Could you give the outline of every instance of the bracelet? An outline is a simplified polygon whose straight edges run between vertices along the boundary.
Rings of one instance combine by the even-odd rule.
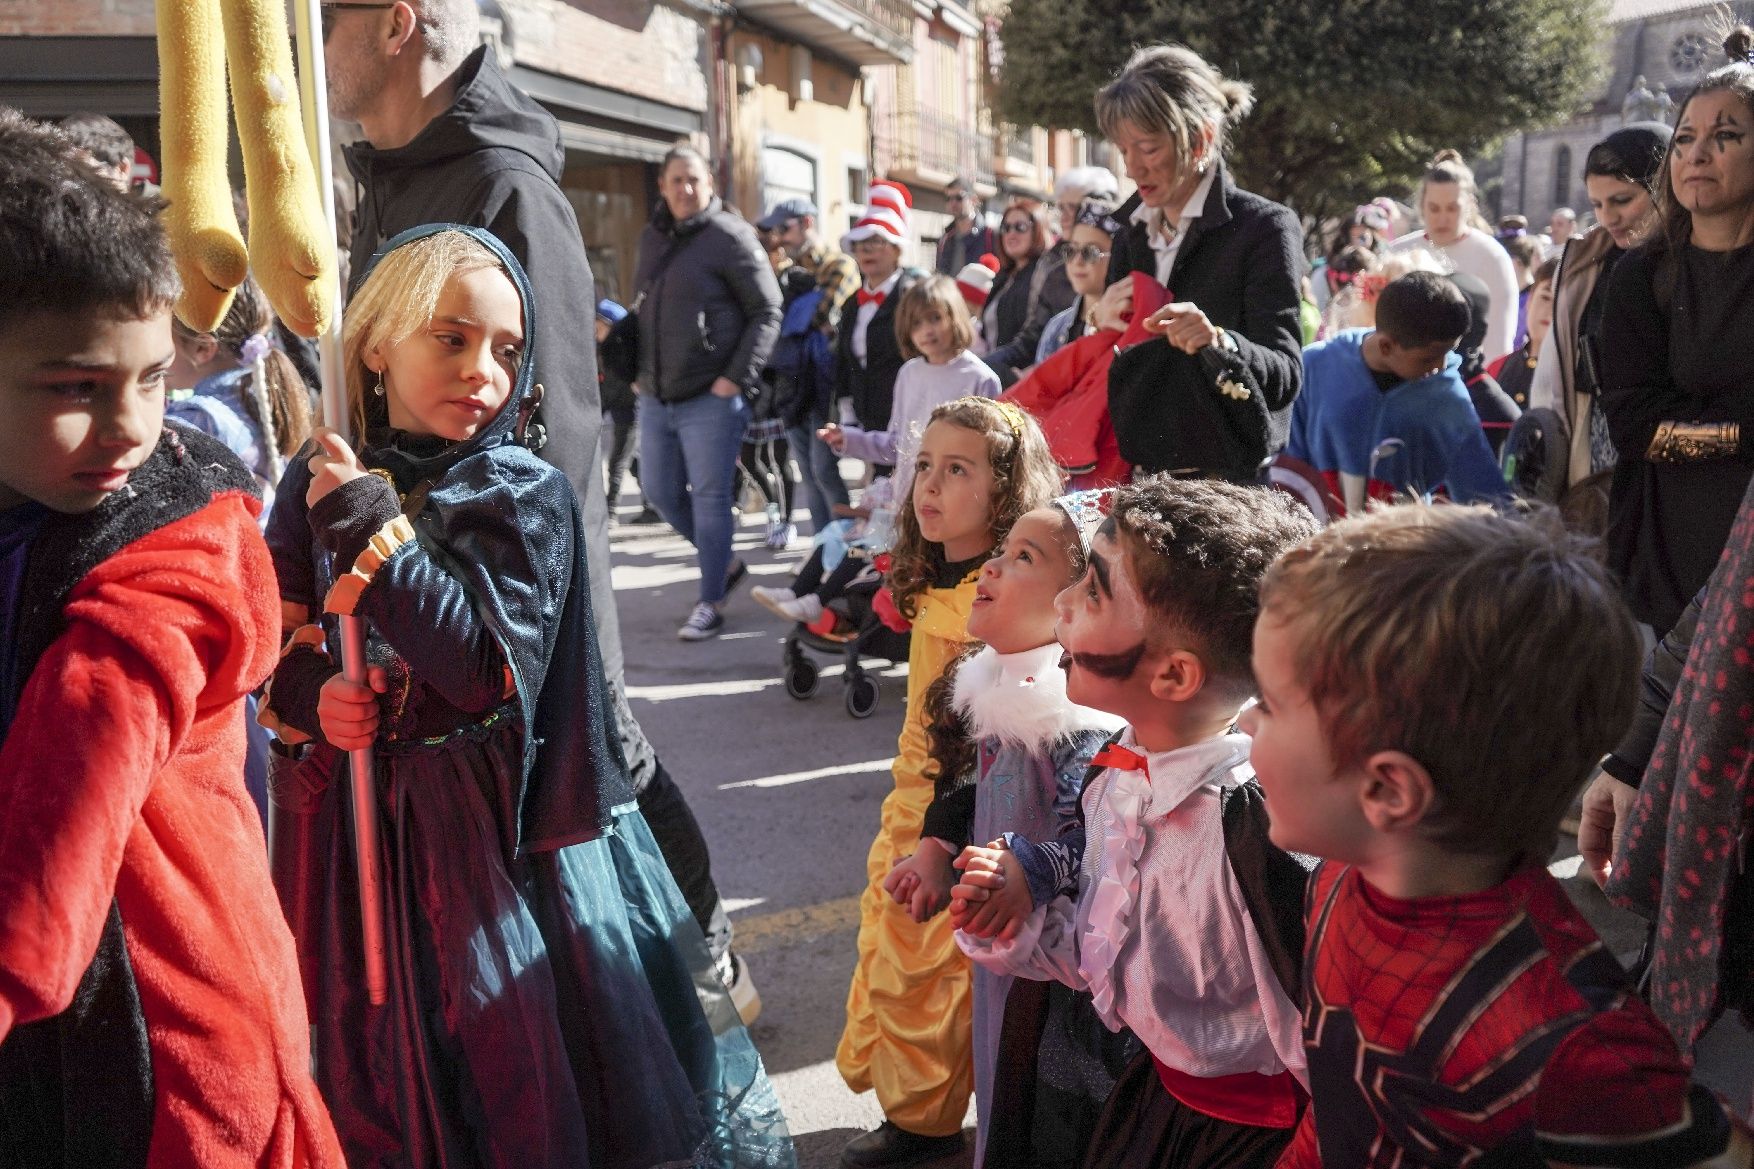
[[[1740,446],[1740,428],[1737,422],[1704,423],[1665,421],[1658,424],[1654,437],[1646,453],[1646,460],[1656,463],[1688,463],[1728,457],[1737,453]]]

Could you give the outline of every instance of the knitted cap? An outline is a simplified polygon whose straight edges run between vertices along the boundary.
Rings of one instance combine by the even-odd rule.
[[[847,248],[867,238],[881,238],[899,248],[905,247],[909,240],[912,202],[911,192],[902,184],[888,180],[875,180],[868,186],[866,211],[844,238],[843,243]]]
[[[955,280],[958,289],[966,302],[976,308],[984,306],[990,295],[998,266],[997,258],[990,253],[982,256],[980,261],[965,265],[956,275]]]

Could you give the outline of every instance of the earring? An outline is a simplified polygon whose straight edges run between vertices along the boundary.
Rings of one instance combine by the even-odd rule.
[[[378,375],[378,379],[373,391],[374,395],[381,398],[385,396],[386,392],[384,380],[384,374],[381,370]]]

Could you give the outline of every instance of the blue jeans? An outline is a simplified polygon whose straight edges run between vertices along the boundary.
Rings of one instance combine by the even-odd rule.
[[[799,467],[805,499],[813,524],[813,533],[822,533],[835,519],[831,505],[850,503],[850,495],[840,473],[838,457],[815,433],[826,424],[824,419],[812,415],[805,426],[789,429],[787,435],[791,453]]]
[[[732,506],[739,450],[749,421],[749,407],[743,397],[721,398],[708,392],[682,402],[664,403],[647,394],[638,399],[640,480],[649,500],[663,518],[695,547],[701,576],[699,601],[716,605],[724,599],[727,572],[731,563],[733,527]]]

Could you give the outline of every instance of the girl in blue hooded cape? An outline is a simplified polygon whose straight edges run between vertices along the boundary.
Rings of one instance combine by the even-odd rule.
[[[534,306],[525,272],[497,239],[477,229],[438,224],[408,231],[388,242],[348,309],[342,351],[359,452],[326,430],[288,466],[268,532],[290,637],[263,709],[284,757],[276,771],[275,878],[295,934],[315,1035],[316,1075],[353,1167],[791,1167],[791,1145],[770,1083],[637,807],[608,713],[577,504],[566,479],[535,456]],[[365,990],[345,751],[368,743],[375,749],[389,982],[387,1004],[370,1007]],[[368,627],[369,686],[340,678],[337,618],[351,613]]]

